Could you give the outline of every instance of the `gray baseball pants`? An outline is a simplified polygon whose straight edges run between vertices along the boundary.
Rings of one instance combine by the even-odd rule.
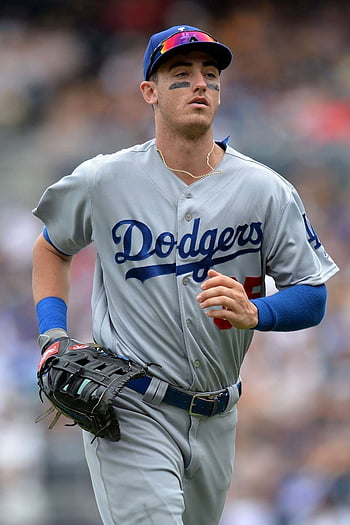
[[[143,396],[125,387],[118,399],[119,404],[117,409],[121,432],[121,440],[117,442],[97,438],[91,443],[93,435],[83,431],[85,452],[98,508],[104,525],[219,525],[231,479],[235,449],[238,391],[235,385],[230,390],[230,400],[225,412],[211,417],[191,416],[185,410],[162,403],[160,398],[147,399],[147,393]]]

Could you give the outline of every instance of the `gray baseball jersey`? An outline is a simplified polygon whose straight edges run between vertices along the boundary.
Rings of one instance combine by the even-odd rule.
[[[56,248],[66,254],[73,255],[90,243],[95,242],[97,256],[92,297],[93,331],[95,340],[121,354],[145,363],[152,362],[161,366],[151,369],[159,378],[184,388],[197,391],[212,391],[228,386],[237,380],[243,359],[252,339],[253,331],[233,328],[229,323],[210,320],[199,307],[195,298],[200,291],[200,285],[211,267],[242,282],[250,299],[265,295],[264,276],[271,275],[279,289],[298,284],[321,285],[339,270],[322,245],[307,217],[301,199],[293,186],[274,171],[228,147],[215,173],[187,185],[165,167],[156,151],[155,140],[143,144],[109,155],[100,155],[81,164],[76,170],[47,189],[34,212],[45,224],[51,241]]]

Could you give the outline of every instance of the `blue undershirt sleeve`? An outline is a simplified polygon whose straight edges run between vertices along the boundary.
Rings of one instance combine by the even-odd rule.
[[[254,329],[261,331],[293,331],[305,329],[319,324],[325,315],[327,298],[327,293],[326,284],[317,286],[305,285],[296,285],[282,290],[270,296],[254,299],[252,301],[258,309],[259,320],[257,325]]]

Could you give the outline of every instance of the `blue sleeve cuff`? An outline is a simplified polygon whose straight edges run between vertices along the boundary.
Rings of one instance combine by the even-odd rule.
[[[52,245],[53,245],[48,233],[48,231],[46,227],[47,226],[44,226],[42,232],[43,235],[46,241]]]
[[[50,238],[48,231],[46,227],[47,226],[44,226],[42,232],[43,236],[47,242],[53,246],[56,250],[64,255],[68,255],[67,256],[69,255],[65,253],[58,249],[54,244]]]
[[[325,314],[327,298],[327,290],[325,284],[319,286],[301,285],[296,285],[282,290],[273,295],[252,300],[258,310],[258,316],[259,320],[255,329],[262,331],[293,331],[300,330],[314,326],[321,322]]]

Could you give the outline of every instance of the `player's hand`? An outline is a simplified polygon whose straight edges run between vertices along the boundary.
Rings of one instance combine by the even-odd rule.
[[[207,309],[206,314],[208,317],[228,320],[235,328],[244,329],[254,328],[258,322],[258,311],[255,305],[249,299],[242,285],[237,281],[229,277],[219,273],[211,269],[208,273],[208,279],[201,284],[202,291],[196,298],[199,303],[200,308]],[[213,307],[223,307],[221,308],[212,308]]]

